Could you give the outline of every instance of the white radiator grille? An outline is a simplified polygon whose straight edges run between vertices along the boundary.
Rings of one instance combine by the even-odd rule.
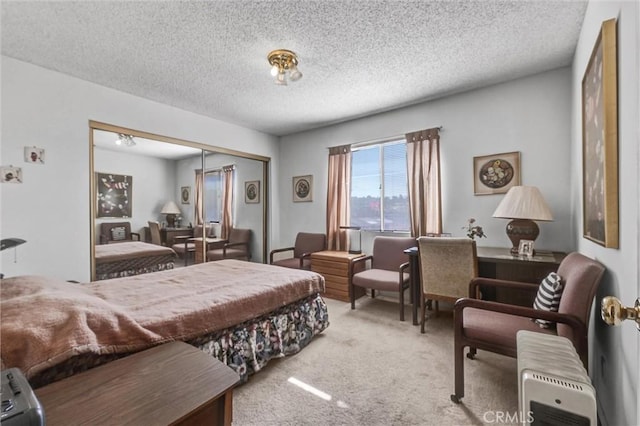
[[[595,390],[585,369],[571,342],[563,337],[527,331],[519,331],[517,335],[519,402],[523,424],[568,426],[579,425],[597,425]]]

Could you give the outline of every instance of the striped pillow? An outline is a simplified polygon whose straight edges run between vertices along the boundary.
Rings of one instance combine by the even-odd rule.
[[[538,290],[533,306],[536,309],[557,312],[559,307],[562,292],[564,286],[562,282],[562,278],[555,272],[551,272],[542,282]],[[539,319],[535,319],[535,321],[541,328],[550,328],[556,324],[551,321]]]

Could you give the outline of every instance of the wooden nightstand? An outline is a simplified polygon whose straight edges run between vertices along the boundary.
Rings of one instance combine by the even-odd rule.
[[[155,425],[230,425],[232,418],[232,388],[239,380],[238,375],[227,366],[197,348],[182,342],[171,342],[117,360],[35,390],[36,395],[43,406],[47,425],[104,425],[108,424]]]
[[[319,251],[311,254],[311,270],[324,276],[325,280],[325,291],[324,296],[342,301],[349,302],[349,276],[351,272],[351,261],[364,256],[364,254],[351,254],[347,252],[337,251]],[[355,287],[355,298],[357,299],[365,294],[365,288]],[[359,269],[363,268],[362,264]]]

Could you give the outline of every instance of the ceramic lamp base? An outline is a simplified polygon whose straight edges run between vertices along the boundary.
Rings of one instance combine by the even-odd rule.
[[[534,241],[539,235],[539,228],[534,221],[527,219],[514,219],[508,223],[506,227],[506,233],[512,243],[511,254],[514,255],[518,255],[520,240],[530,240]]]
[[[168,227],[172,228],[175,227],[176,214],[167,214],[166,216]]]

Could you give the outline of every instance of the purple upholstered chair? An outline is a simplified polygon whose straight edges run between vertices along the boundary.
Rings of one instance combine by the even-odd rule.
[[[538,289],[538,284],[481,278],[474,279],[469,286],[469,298],[462,298],[457,301],[454,308],[454,352],[455,374],[455,393],[450,397],[457,404],[464,395],[464,348],[468,346],[470,350],[466,357],[473,359],[478,348],[512,357],[517,357],[516,334],[520,329],[562,336],[572,341],[586,368],[588,352],[588,327],[593,299],[605,269],[602,264],[579,253],[572,253],[563,259],[557,272],[564,285],[557,313],[533,308],[479,300],[475,298],[479,288],[487,286],[518,289],[535,293]],[[531,319],[542,319],[557,323],[556,328],[542,328]]]
[[[297,234],[294,247],[290,247],[275,249],[270,252],[270,264],[297,269],[303,269],[310,270],[311,266],[310,255],[315,252],[321,251],[326,249],[326,235],[322,233],[309,233],[301,232]],[[274,261],[274,254],[288,251],[293,251],[293,257]]]
[[[175,243],[172,245],[172,249],[181,257],[183,257],[185,266],[187,266],[188,262],[188,257],[194,255],[196,250],[196,244],[190,239],[195,238],[202,238],[205,234],[208,236],[211,230],[211,226],[206,224],[206,227],[202,225],[196,225],[193,229],[193,237],[188,235],[182,236],[175,236],[174,239]]]
[[[398,291],[400,310],[400,320],[404,322],[404,292],[410,285],[410,277],[407,271],[409,264],[408,255],[403,251],[416,245],[416,239],[411,237],[398,237],[378,236],[373,239],[373,254],[353,261],[349,283],[349,289],[351,305],[351,309],[355,309],[355,297],[354,286],[371,289],[371,296],[375,298],[375,291]],[[361,270],[368,260],[372,263],[370,269]]]
[[[252,233],[251,229],[246,229],[232,228],[229,233],[228,242],[224,244],[222,248],[218,248],[207,251],[207,260],[212,261],[231,258],[236,259],[241,259],[249,261],[251,258],[250,242]]]

